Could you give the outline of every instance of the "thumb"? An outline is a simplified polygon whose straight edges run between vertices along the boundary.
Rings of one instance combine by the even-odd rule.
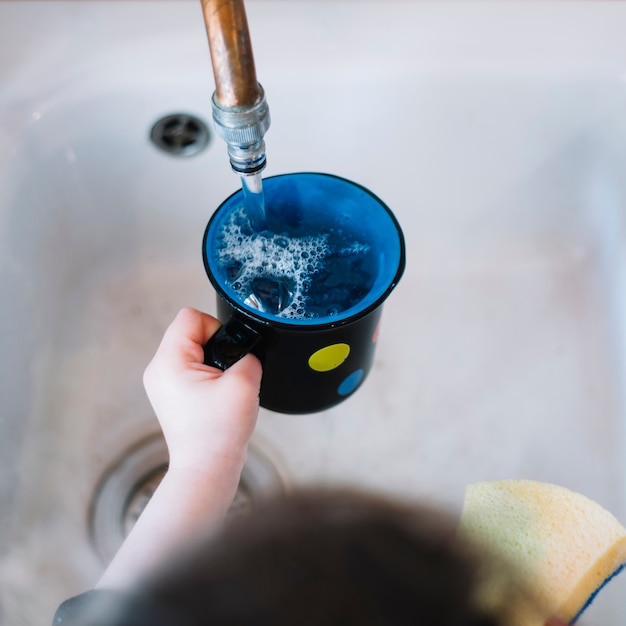
[[[238,386],[244,385],[255,392],[258,396],[263,371],[261,363],[257,357],[250,353],[225,370],[222,376],[225,382]]]

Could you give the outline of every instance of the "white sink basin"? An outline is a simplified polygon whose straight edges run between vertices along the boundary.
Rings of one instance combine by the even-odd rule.
[[[259,78],[266,91],[274,124],[267,135],[268,175],[301,170],[326,171],[359,181],[384,199],[395,212],[406,234],[409,261],[403,280],[386,305],[376,364],[364,387],[347,402],[323,414],[293,417],[263,412],[255,439],[268,451],[288,481],[356,484],[460,508],[466,483],[510,477],[556,482],[594,498],[626,523],[625,303],[624,240],[626,141],[626,4],[610,2],[318,2],[249,0],[248,11]],[[150,128],[161,116],[182,110],[209,121],[213,81],[199,2],[50,2],[0,2],[0,389],[0,622],[9,626],[47,624],[58,602],[93,585],[101,568],[90,545],[87,520],[92,493],[104,470],[130,443],[159,430],[141,386],[141,375],[174,313],[186,304],[214,312],[214,295],[202,268],[200,240],[211,212],[239,183],[229,168],[225,145],[216,137],[204,153],[187,159],[164,155],[148,139]],[[626,624],[625,574],[610,584],[586,615],[585,625]]]

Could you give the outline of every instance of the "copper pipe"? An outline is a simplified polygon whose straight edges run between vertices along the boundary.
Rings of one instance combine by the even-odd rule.
[[[244,3],[243,0],[201,0],[205,24],[207,32],[216,86],[215,98],[220,106],[225,108],[253,106],[262,96],[262,91],[257,82],[256,73]]]

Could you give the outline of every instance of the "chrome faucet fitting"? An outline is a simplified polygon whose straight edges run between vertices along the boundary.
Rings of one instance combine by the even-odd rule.
[[[270,125],[269,109],[261,86],[259,84],[260,98],[253,106],[231,107],[223,107],[218,101],[215,92],[212,99],[213,118],[217,134],[227,143],[231,166],[234,171],[241,175],[257,174],[263,170],[266,164],[264,136]]]

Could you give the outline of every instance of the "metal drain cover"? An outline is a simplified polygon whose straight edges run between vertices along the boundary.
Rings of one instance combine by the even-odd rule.
[[[154,144],[162,150],[172,155],[187,157],[197,154],[206,148],[210,140],[210,133],[206,124],[200,119],[190,114],[184,113],[175,113],[161,118],[153,125],[150,136]]]
[[[145,439],[130,449],[106,472],[93,497],[90,514],[90,533],[93,546],[103,563],[109,563],[140,516],[167,471],[168,454],[164,439],[160,435]],[[230,516],[253,508],[255,497],[285,488],[283,481],[273,464],[251,443],[237,493],[229,511]]]

